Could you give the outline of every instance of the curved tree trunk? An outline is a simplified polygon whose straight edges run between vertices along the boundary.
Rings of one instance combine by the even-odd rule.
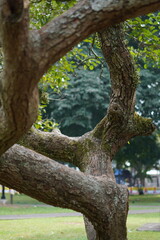
[[[101,121],[92,131],[79,138],[70,138],[58,132],[45,133],[34,129],[27,133],[21,141],[26,147],[14,145],[28,130],[35,120],[38,104],[37,84],[41,77],[49,68],[53,64],[81,40],[103,27],[109,27],[113,22],[118,23],[125,19],[159,9],[160,5],[159,0],[145,0],[141,1],[133,0],[126,1],[86,0],[80,1],[72,8],[37,31],[30,31],[28,14],[29,0],[0,0],[0,44],[2,44],[4,56],[4,69],[0,83],[0,183],[48,204],[71,209],[81,212],[87,220],[86,227],[89,240],[127,240],[126,225],[128,206],[128,192],[126,187],[115,183],[111,162],[116,152],[133,137],[139,135],[147,135],[155,131],[151,119],[145,119],[134,112],[135,98],[135,91],[138,80],[132,59],[124,44],[123,33],[121,26],[112,27],[104,30],[99,33],[105,58],[110,70],[112,91],[110,102],[106,116]],[[53,160],[71,162],[80,168],[82,172],[78,172],[62,165]]]
[[[90,153],[86,162],[88,163],[85,170],[86,173],[96,176],[106,175],[108,179],[110,179],[115,182],[114,174],[112,168],[112,159],[119,149],[121,147],[128,142],[130,138],[133,137],[136,132],[131,135],[129,130],[130,124],[134,119],[135,95],[136,86],[139,81],[132,58],[124,42],[123,25],[118,25],[113,27],[107,28],[99,32],[99,38],[101,42],[103,54],[109,67],[112,86],[112,93],[107,115],[105,121],[105,126],[95,129],[95,136],[100,136],[100,140],[92,151],[90,148]],[[125,240],[127,238],[126,227],[126,221],[127,212],[121,212],[119,216],[117,210],[116,214],[116,218],[112,217],[109,224],[106,222],[106,228],[108,224],[108,228],[107,233],[103,232],[99,233],[95,227],[84,217],[85,224],[88,240],[106,239],[121,239]],[[111,205],[110,205],[105,207],[107,208],[110,215],[113,211]],[[126,210],[128,207],[128,200],[124,203],[126,206]],[[112,202],[113,206],[115,200],[113,196]]]
[[[38,103],[37,85],[41,77],[49,68],[53,64],[63,56],[77,44],[91,34],[101,28],[111,26],[112,23],[118,23],[132,17],[158,10],[160,6],[159,0],[145,0],[141,1],[135,0],[122,0],[119,2],[115,1],[97,0],[86,0],[80,1],[73,7],[60,16],[51,21],[39,30],[29,31],[29,0],[0,0],[0,46],[2,46],[4,57],[4,69],[2,75],[0,75],[0,154],[3,154],[11,146],[15,143],[28,131],[35,120],[37,115]]]
[[[109,194],[110,194],[111,201],[105,206],[105,210],[107,213],[107,218],[102,219],[104,220],[105,226],[103,229],[98,229],[100,228],[99,224],[97,227],[96,223],[92,222],[92,224],[85,216],[84,218],[85,226],[88,240],[126,240],[127,238],[126,222],[128,210],[128,191],[126,187],[125,192],[123,188],[123,191],[121,193],[122,200],[121,204],[117,204],[117,199],[119,198],[118,194],[116,197],[113,193],[112,195],[112,189]],[[90,153],[88,160],[90,164],[87,166],[86,173],[89,174],[96,176],[103,176],[107,177],[107,180],[112,181],[115,185],[116,186],[114,175],[112,168],[112,163],[110,157],[106,156],[108,155],[103,152],[103,150],[98,147],[96,148],[98,149]],[[122,206],[123,204],[123,209],[119,206]]]
[[[94,197],[91,204],[89,195],[85,194],[86,202],[80,203],[80,196],[76,205],[69,205],[70,208],[80,211],[84,214],[87,236],[89,240],[127,240],[126,222],[128,210],[128,190],[122,186],[119,186],[119,193],[115,192],[117,185],[115,181],[112,165],[112,159],[117,151],[134,136],[144,134],[148,134],[155,129],[151,122],[140,117],[134,113],[135,99],[135,91],[138,80],[133,61],[124,43],[123,33],[123,29],[121,25],[103,30],[99,33],[102,45],[102,49],[110,70],[112,87],[112,93],[108,110],[106,115],[93,131],[81,137],[73,138],[69,138],[56,131],[49,133],[42,133],[34,129],[27,134],[21,141],[22,144],[48,156],[59,160],[71,162],[80,168],[88,176],[94,176],[99,182],[103,183],[100,188],[104,190],[106,194],[102,193],[96,189],[96,185],[94,183]],[[104,183],[111,183],[109,188],[103,188]],[[77,194],[76,186],[72,186],[74,194]],[[77,184],[75,175],[74,179],[75,185]],[[57,204],[65,206],[58,201]],[[101,209],[97,209],[97,203]],[[85,189],[84,184],[82,189]],[[66,192],[68,187],[66,186]]]

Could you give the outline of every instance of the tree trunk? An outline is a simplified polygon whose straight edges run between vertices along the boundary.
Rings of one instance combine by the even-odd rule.
[[[99,33],[102,45],[102,49],[106,60],[110,69],[112,85],[112,93],[109,107],[106,115],[93,131],[78,138],[69,138],[57,132],[49,133],[44,133],[34,130],[27,134],[21,142],[23,144],[39,152],[56,159],[73,163],[81,169],[88,176],[94,176],[98,181],[102,183],[101,190],[103,189],[106,194],[96,191],[96,187],[94,184],[94,197],[91,203],[88,198],[89,196],[83,193],[87,200],[81,208],[76,206],[69,205],[72,209],[81,211],[85,217],[85,224],[88,240],[104,239],[109,240],[127,240],[126,222],[128,209],[128,193],[126,188],[119,186],[119,192],[113,191],[117,188],[112,167],[112,160],[115,154],[130,138],[140,134],[147,134],[153,131],[154,128],[151,122],[148,121],[146,126],[144,119],[134,114],[135,98],[135,91],[138,79],[132,59],[124,43],[123,32],[121,25],[103,30]],[[76,185],[76,177],[74,177],[74,182]],[[95,200],[96,205],[91,206]],[[108,189],[108,184],[112,183]],[[75,190],[72,186],[74,193],[75,195]],[[67,186],[64,188],[67,190]],[[104,183],[106,183],[105,188]]]
[[[57,18],[54,19],[39,30],[29,31],[29,0],[0,0],[0,46],[2,46],[4,57],[4,67],[2,75],[0,79],[0,154],[2,154],[21,138],[30,128],[34,122],[37,116],[38,100],[37,85],[41,77],[49,68],[53,64],[63,56],[77,44],[88,36],[101,28],[110,26],[114,23],[119,23],[127,19],[158,10],[160,6],[159,0],[145,0],[141,1],[133,0],[128,1],[124,0],[120,1],[92,0],[86,0],[80,1],[73,7]]]
[[[106,211],[108,215],[107,214],[108,217],[103,219],[102,221],[104,221],[104,227],[100,226],[100,224],[96,225],[97,224],[93,222],[91,223],[85,216],[84,218],[85,226],[88,240],[122,240],[126,240],[127,238],[126,226],[126,222],[128,210],[128,193],[127,189],[124,191],[122,191],[122,198],[126,200],[118,204],[117,203],[117,198],[120,196],[116,196],[111,192],[113,191],[109,192],[111,200],[105,207],[105,211]],[[107,180],[111,181],[116,185],[114,174],[112,167],[112,163],[111,159],[110,154],[107,150],[103,150],[102,142],[98,141],[94,141],[94,147],[92,146],[93,147],[87,150],[91,152],[88,156],[87,154],[88,158],[87,160],[85,155],[85,160],[88,164],[86,167],[85,173],[91,175],[96,176],[107,177]],[[121,207],[123,203],[123,209],[122,211]]]
[[[138,81],[133,62],[124,44],[123,33],[121,26],[105,29],[99,33],[105,58],[110,70],[112,90],[110,102],[106,115],[90,133],[78,138],[68,138],[60,133],[44,133],[37,131],[28,133],[21,142],[34,150],[17,145],[11,146],[16,142],[27,132],[35,120],[37,113],[38,102],[37,85],[41,77],[49,68],[53,64],[78,43],[92,33],[106,26],[110,27],[113,22],[118,23],[125,19],[147,13],[160,8],[159,0],[127,1],[86,0],[80,1],[72,8],[37,31],[29,31],[28,0],[14,0],[14,7],[13,1],[1,0],[0,9],[0,44],[2,44],[4,56],[4,68],[0,85],[0,182],[4,185],[26,194],[47,204],[71,209],[81,212],[85,217],[88,240],[127,240],[126,222],[128,209],[128,192],[126,187],[118,185],[115,181],[111,162],[115,154],[131,137],[150,134],[155,128],[150,119],[145,119],[134,112],[135,100],[135,90]],[[85,174],[65,167],[53,160],[54,158],[60,161],[72,162],[80,168]]]
[[[6,186],[2,185],[2,194],[1,199],[6,199],[5,194],[5,187]]]

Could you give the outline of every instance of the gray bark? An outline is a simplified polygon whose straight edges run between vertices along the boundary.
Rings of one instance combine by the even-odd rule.
[[[137,16],[160,8],[160,2],[155,0],[104,1],[96,0],[86,0],[80,1],[71,9],[49,23],[38,31],[29,31],[28,6],[28,0],[8,0],[0,0],[0,40],[2,44],[4,56],[4,69],[0,85],[0,183],[51,205],[68,208],[81,212],[88,220],[86,227],[89,240],[127,240],[126,221],[128,209],[128,193],[126,188],[115,183],[111,162],[114,155],[131,137],[150,134],[155,128],[150,120],[141,117],[134,113],[135,95],[137,80],[133,63],[124,43],[122,30],[120,26],[110,28],[103,30],[99,33],[101,39],[103,52],[110,69],[112,84],[112,93],[109,107],[106,116],[92,131],[79,138],[70,138],[58,132],[44,133],[33,129],[19,142],[30,149],[17,145],[11,146],[19,140],[28,130],[36,119],[38,104],[37,83],[45,71],[76,44],[92,33],[102,28],[111,26],[113,22],[118,23],[128,18]],[[63,166],[52,159],[70,162],[78,166],[84,173],[75,171]]]
[[[14,187],[15,190],[22,192],[43,202],[51,205],[69,208],[83,213],[94,225],[100,236],[103,232],[104,237],[99,239],[125,239],[124,235],[126,234],[125,227],[125,223],[127,215],[127,209],[128,192],[126,187],[118,185],[113,181],[107,178],[105,175],[98,177],[91,176],[68,168],[42,155],[18,145],[13,145],[0,159],[0,175],[1,183],[9,187]],[[117,225],[117,231],[115,234],[110,230]],[[123,238],[117,238],[116,234],[123,236]],[[121,232],[118,233],[120,226],[122,227]]]
[[[37,84],[42,75],[47,71],[49,67],[53,64],[79,42],[94,32],[105,26],[108,27],[114,23],[118,23],[132,17],[138,16],[153,11],[158,10],[160,6],[159,0],[131,0],[111,1],[87,0],[79,1],[75,6],[37,31],[29,31],[29,20],[28,16],[29,4],[29,0],[12,0],[0,0],[0,40],[4,54],[4,69],[2,78],[0,81],[0,130],[1,134],[0,139],[0,154],[4,153],[8,148],[18,141],[23,134],[27,132],[35,120],[37,115],[38,101],[38,95],[36,92]]]

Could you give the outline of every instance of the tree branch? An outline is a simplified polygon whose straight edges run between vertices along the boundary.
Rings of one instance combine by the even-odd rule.
[[[135,113],[135,102],[136,98],[135,95],[136,87],[139,81],[138,76],[136,72],[135,65],[125,43],[123,29],[122,25],[117,25],[113,27],[106,28],[99,32],[99,36],[102,44],[102,50],[110,71],[112,92],[110,102],[108,109],[107,114],[103,120],[97,125],[92,134],[97,137],[102,139],[103,143],[107,149],[110,148],[112,156],[118,151],[120,147],[127,143],[131,138],[138,135],[142,135],[151,134],[155,128],[151,122],[151,120],[146,120],[143,118],[139,119]]]
[[[32,33],[33,42],[38,36],[38,48],[36,52],[40,53],[38,60],[40,64],[39,70],[41,75],[47,70],[49,66],[58,60],[70,50],[78,43],[94,32],[100,30],[100,28],[108,27],[114,24],[119,23],[127,19],[146,14],[153,11],[160,9],[160,4],[159,0],[143,0],[145,1],[137,0],[121,0],[117,2],[116,0],[111,1],[101,0],[84,0],[79,2],[75,6],[67,11],[59,17],[50,22],[40,30]]]
[[[104,215],[109,225],[109,217],[115,217],[115,211],[124,211],[127,216],[127,207],[123,204],[127,202],[128,195],[126,187],[120,186],[111,181],[107,181],[105,177],[99,177],[88,176],[80,172],[73,170],[35,152],[18,145],[13,145],[0,159],[0,183],[4,185],[26,194],[45,203],[56,206],[73,209],[82,213],[91,221],[95,221],[98,225],[102,215]],[[111,202],[115,194],[116,198],[116,204],[109,205],[109,202]],[[113,208],[112,216],[108,216],[109,207]],[[122,208],[120,210],[117,203],[121,203]],[[96,207],[97,211],[93,211]]]
[[[9,0],[5,1],[5,8],[3,8],[4,12],[3,10],[3,17],[5,20],[5,22],[10,22],[14,23],[20,21],[21,18],[23,13],[24,5],[23,0]]]
[[[28,131],[35,120],[37,115],[38,103],[37,84],[43,74],[47,71],[49,67],[66,53],[80,41],[99,29],[125,20],[126,19],[160,9],[160,4],[159,0],[130,0],[126,2],[126,0],[121,0],[117,2],[117,0],[110,1],[102,0],[85,0],[81,1],[63,14],[49,23],[41,29],[37,31],[29,31],[28,4],[29,0],[1,0],[0,5],[0,33],[4,56],[4,68],[2,80],[0,82],[0,130],[1,134],[0,139],[0,155],[4,152],[17,141],[22,135]]]
[[[112,92],[110,103],[108,111],[109,118],[115,118],[114,114],[115,115],[119,116],[118,118],[125,116],[129,117],[134,114],[135,100],[135,93],[136,87],[139,81],[139,77],[138,76],[135,68],[135,64],[125,42],[123,27],[120,23],[114,27],[108,28],[99,32],[100,39],[102,44],[102,50],[107,63],[108,64],[111,78],[111,82]]]
[[[30,57],[30,52],[28,46],[29,21],[28,12],[28,0],[22,1],[24,0],[2,0],[0,6],[0,33],[3,52],[4,58],[3,60],[4,64],[2,76],[0,80],[0,133],[1,131],[0,140],[0,155],[4,152],[11,146],[31,127],[37,116],[38,104],[38,96],[37,87],[33,83],[34,77],[34,73],[33,69],[35,68],[37,63],[33,62]]]
[[[77,150],[80,139],[80,137],[69,137],[62,134],[61,133],[58,129],[51,132],[43,132],[32,127],[32,129],[21,139],[19,143],[24,146],[36,151],[36,152],[44,155],[52,159],[64,162],[68,162],[74,164],[74,165],[79,167],[79,160],[81,159],[77,159]]]
[[[135,112],[132,124],[129,126],[131,126],[129,131],[133,132],[135,135],[133,136],[142,136],[140,135],[145,136],[150,135],[154,130],[155,132],[156,127],[153,123],[153,120],[149,118],[145,118],[141,116],[136,113]]]

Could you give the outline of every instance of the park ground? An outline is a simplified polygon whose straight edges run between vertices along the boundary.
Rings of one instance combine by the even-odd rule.
[[[15,215],[15,220],[0,220],[0,240],[55,240],[86,240],[86,238],[82,216],[74,216],[57,217],[45,218],[41,217],[39,218],[21,219],[22,220],[16,219],[16,214],[17,215],[29,215],[34,214],[69,213],[73,213],[72,210],[57,208],[45,205],[37,201],[22,194],[18,195],[14,195],[13,200],[13,205],[9,204],[10,200],[9,194],[6,194],[8,202],[5,206],[0,205],[0,215]],[[137,227],[138,228],[145,224],[150,223],[160,223],[160,195],[146,195],[144,196],[130,196],[130,210],[135,212],[141,210],[157,209],[157,212],[153,213],[133,214],[129,214],[127,223],[128,229],[128,240],[160,240],[160,232],[148,231],[137,231]]]

